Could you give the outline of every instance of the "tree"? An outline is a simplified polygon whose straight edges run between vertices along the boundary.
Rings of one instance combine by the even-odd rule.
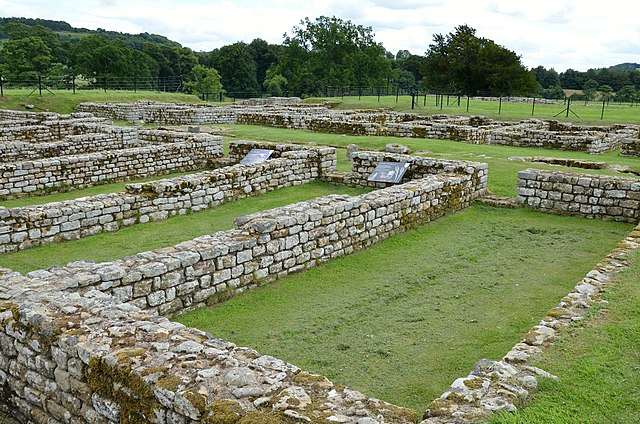
[[[638,98],[638,93],[634,85],[626,85],[620,89],[616,94],[616,99],[621,102],[635,102]]]
[[[607,102],[609,102],[613,96],[613,89],[611,86],[604,84],[606,85],[600,85],[597,90],[601,95],[602,99]]]
[[[436,34],[427,52],[424,69],[425,79],[430,89],[460,93],[468,95],[484,94],[495,95],[528,95],[535,92],[537,84],[534,77],[521,63],[520,58],[516,53],[505,48],[488,39],[476,37],[476,30],[466,25],[455,27],[455,31],[446,35]]]
[[[371,28],[353,24],[351,21],[344,21],[336,17],[320,16],[314,21],[306,18],[293,28],[290,34],[286,34],[281,58],[274,72],[281,74],[288,80],[290,90],[301,95],[318,95],[323,94],[327,86],[362,86],[383,85],[391,75],[390,59],[386,58],[386,51],[382,45],[376,42]]]
[[[16,78],[24,78],[33,79],[46,74],[50,68],[53,62],[53,57],[51,49],[38,37],[28,36],[28,37],[17,39],[11,39],[5,42],[0,52],[2,59],[2,74]]]
[[[216,69],[212,68],[208,68],[202,65],[198,64],[193,67],[193,68],[189,76],[190,81],[185,83],[185,91],[195,94],[195,95],[204,97],[207,94],[213,94],[222,92],[223,88],[220,75]]]
[[[256,65],[256,78],[259,85],[262,86],[265,80],[267,71],[271,65],[277,61],[281,50],[281,46],[269,44],[264,40],[257,38],[252,41],[249,45],[253,59]]]
[[[276,96],[280,97],[284,95],[288,82],[286,78],[280,74],[276,74],[273,69],[268,70],[263,85],[266,91],[272,96]]]
[[[587,102],[587,101],[594,100],[599,85],[598,82],[592,79],[588,79],[585,83],[583,87],[583,94],[585,102],[585,106]]]
[[[236,97],[256,97],[260,92],[256,75],[256,64],[253,58],[251,50],[247,44],[242,42],[238,42],[230,45],[224,46],[220,49],[218,58],[223,85],[227,91],[229,93]]]
[[[537,82],[541,85],[543,89],[548,89],[554,87],[560,87],[560,81],[559,74],[551,67],[548,71],[544,66],[539,66],[531,70],[531,71],[535,76]]]

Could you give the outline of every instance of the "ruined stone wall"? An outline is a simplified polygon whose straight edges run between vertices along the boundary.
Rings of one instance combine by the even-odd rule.
[[[0,267],[0,386],[0,402],[10,407],[12,417],[22,422],[39,423],[115,424],[120,423],[278,423],[291,422],[392,423],[405,424],[416,423],[415,412],[371,398],[342,386],[334,385],[324,377],[310,374],[282,361],[213,337],[201,331],[183,326],[94,290],[83,294],[66,291],[65,281],[47,282],[36,277],[30,278]]]
[[[198,105],[194,106],[141,102],[133,104],[104,104],[84,103],[80,105],[79,110],[114,119],[127,119],[131,122],[141,119],[147,122],[176,125],[214,123],[259,125],[340,134],[444,139],[476,144],[496,144],[523,147],[539,147],[553,149],[583,151],[595,154],[607,152],[619,147],[624,138],[638,139],[638,126],[582,126],[550,120],[532,119],[520,122],[500,122],[479,116],[466,116],[452,117],[445,115],[424,116],[404,113],[360,111],[338,111],[320,107],[297,107],[277,105],[253,106],[214,106]]]
[[[228,155],[231,160],[238,162],[252,149],[265,149],[274,150],[270,158],[280,158],[285,152],[294,151],[309,151],[314,152],[314,156],[317,157],[317,163],[319,175],[321,177],[335,171],[337,159],[336,154],[336,149],[332,147],[314,146],[307,146],[296,144],[278,143],[260,142],[242,140],[229,143],[229,148]]]
[[[360,187],[366,187],[377,188],[391,186],[389,183],[372,182],[367,180],[379,162],[409,162],[409,167],[402,181],[408,181],[423,178],[430,175],[441,174],[455,174],[468,176],[470,185],[474,187],[473,198],[485,193],[488,176],[488,167],[486,163],[452,160],[446,160],[391,153],[383,152],[361,151],[352,153],[352,172],[344,177],[343,183]]]
[[[626,156],[640,156],[640,138],[626,138],[622,140],[621,149],[621,155]]]
[[[161,220],[177,214],[184,214],[210,208],[226,202],[253,195],[261,194],[280,188],[307,183],[318,178],[320,173],[317,163],[317,153],[313,150],[284,152],[281,157],[258,164],[229,166],[211,171],[126,186],[126,192],[100,195],[74,200],[16,208],[0,208],[0,253],[14,251],[65,240],[79,239],[105,231],[116,231],[123,227],[155,220]]]
[[[139,307],[165,314],[175,313],[194,306],[201,306],[213,299],[224,299],[236,293],[297,271],[312,267],[321,262],[359,250],[413,226],[440,217],[445,213],[458,210],[470,204],[475,187],[469,185],[471,176],[432,176],[358,196],[334,195],[238,218],[236,229],[205,236],[154,252],[147,252],[122,260],[101,264],[81,263],[44,270],[39,276],[49,280],[66,280],[66,286],[74,290],[98,289]]]
[[[115,150],[146,145],[138,139],[137,129],[102,125],[100,127],[84,125],[75,128],[84,128],[87,132],[77,132],[81,135],[66,135],[62,139],[50,138],[33,141],[17,141],[0,143],[0,156],[3,162],[12,162],[33,160],[63,156],[78,155],[90,153]]]
[[[560,214],[580,215],[586,217],[636,223],[640,220],[640,179],[636,178],[614,177],[586,174],[557,172],[534,169],[527,169],[518,173],[517,202],[530,208],[546,212]]]
[[[416,423],[416,413],[368,397],[343,386],[335,386],[323,376],[311,375],[290,364],[172,322],[154,313],[169,314],[223,299],[257,285],[361,249],[421,223],[469,205],[476,190],[471,174],[433,175],[359,196],[334,195],[237,218],[236,229],[200,237],[171,247],[101,264],[81,262],[30,273],[27,277],[0,268],[0,347],[0,383],[4,387],[0,400],[13,408],[15,417],[40,423],[50,420],[83,423],[154,422],[194,423],[201,422],[336,422],[356,424]],[[132,190],[148,193],[172,193],[185,185],[181,182],[132,185]],[[282,157],[257,165],[238,165],[239,169],[312,156],[312,150],[282,152]]]
[[[204,168],[211,159],[222,156],[222,138],[205,134],[197,134],[198,137],[191,142],[151,145],[143,147],[101,152],[74,156],[65,156],[9,163],[0,163],[0,198],[18,197],[38,192],[62,191],[71,188],[81,188],[111,181],[120,181],[129,179]]]

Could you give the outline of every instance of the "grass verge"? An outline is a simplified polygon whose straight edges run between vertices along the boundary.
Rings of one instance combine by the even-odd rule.
[[[307,131],[245,125],[232,125],[229,133],[236,138],[282,142],[292,142],[325,144],[343,148],[350,144],[356,144],[363,149],[384,149],[385,144],[396,143],[406,145],[414,151],[428,156],[446,159],[455,159],[485,162],[489,164],[489,172],[488,187],[494,194],[516,196],[517,172],[527,168],[534,168],[619,176],[628,176],[630,175],[606,170],[588,170],[534,163],[520,162],[508,159],[517,156],[545,156],[561,158],[570,158],[591,161],[600,161],[632,167],[640,169],[640,159],[620,156],[618,151],[600,155],[592,155],[582,152],[490,145],[477,145],[445,140],[401,138],[395,137],[356,136],[318,133]],[[346,172],[351,168],[345,156],[345,150],[340,150],[339,154],[338,169]]]
[[[597,308],[594,316],[561,332],[556,343],[545,352],[536,365],[560,377],[560,381],[541,380],[541,385],[528,406],[518,413],[500,415],[491,421],[492,424],[513,424],[536,423],[561,424],[604,423],[628,424],[640,422],[640,286],[640,252],[636,251],[632,258],[632,267],[617,276],[615,285],[610,288],[605,297],[608,302],[607,309]]]
[[[422,411],[426,404],[442,393],[454,379],[467,374],[475,362],[482,358],[500,358],[599,260],[630,230],[630,225],[543,214],[523,209],[508,210],[476,205],[471,209],[443,218],[387,240],[365,251],[337,259],[319,267],[243,294],[215,307],[198,310],[176,318],[182,323],[208,331],[216,336],[280,358],[381,399]]]
[[[233,222],[236,217],[330,194],[339,193],[354,195],[361,194],[364,190],[349,188],[318,182],[290,187],[278,190],[256,197],[242,199],[221,205],[215,208],[191,214],[173,217],[166,220],[126,227],[114,233],[102,233],[88,238],[36,247],[22,251],[0,255],[0,266],[24,273],[57,265],[64,265],[75,260],[111,261],[125,256],[176,244],[199,236],[233,228]]]

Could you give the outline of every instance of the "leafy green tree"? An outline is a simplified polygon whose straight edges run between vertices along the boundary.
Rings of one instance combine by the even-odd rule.
[[[274,73],[273,68],[272,68],[267,71],[265,79],[263,85],[268,94],[272,96],[276,96],[280,97],[285,95],[286,90],[288,83],[287,79],[282,75],[278,73]]]
[[[5,42],[0,52],[2,63],[2,73],[6,76],[18,79],[33,79],[46,74],[52,65],[54,58],[51,50],[40,38],[32,36],[16,39],[11,39]]]
[[[275,72],[282,74],[289,82],[289,90],[300,95],[318,95],[323,94],[327,86],[348,86],[357,85],[364,86],[383,85],[391,75],[391,61],[386,56],[386,51],[382,45],[376,42],[371,28],[353,24],[351,21],[344,21],[336,17],[320,16],[314,21],[306,18],[293,28],[290,34],[285,34],[283,51]]]
[[[613,96],[613,89],[611,86],[604,84],[606,85],[600,85],[597,89],[601,96],[602,100],[609,102]]]
[[[585,83],[582,88],[583,89],[583,93],[584,99],[586,104],[587,101],[594,100],[599,85],[598,82],[592,79],[588,79]]]
[[[104,87],[121,88],[129,88],[135,80],[149,80],[151,76],[151,71],[154,64],[148,55],[133,49],[123,41],[118,39],[109,41],[97,35],[84,37],[72,50],[72,60],[75,72],[93,80],[96,85]]]
[[[270,44],[260,38],[255,39],[248,45],[251,50],[252,56],[256,66],[256,78],[259,85],[262,86],[265,80],[267,72],[271,65],[277,61],[281,52],[282,46]]]
[[[632,102],[638,100],[638,92],[634,85],[626,85],[620,89],[616,94],[616,99],[621,102]]]
[[[253,58],[251,48],[245,43],[240,42],[221,47],[219,53],[219,58],[220,74],[222,78],[222,83],[229,94],[238,97],[256,97],[260,92],[256,75],[256,64]]]
[[[547,89],[560,86],[560,81],[559,74],[552,68],[547,70],[544,66],[539,66],[531,70],[535,77],[537,82],[543,87],[541,88]]]
[[[199,96],[203,96],[206,94],[213,94],[222,92],[223,88],[220,75],[216,69],[212,68],[208,68],[202,65],[198,64],[193,67],[193,69],[189,76],[190,81],[185,83],[185,91],[192,93]]]
[[[499,95],[527,95],[535,92],[537,84],[534,77],[521,63],[520,58],[516,53],[505,48],[488,39],[476,37],[476,30],[466,25],[455,27],[455,31],[446,35],[436,34],[427,54],[424,68],[425,80],[429,88],[434,90],[456,92],[468,95],[482,94]]]

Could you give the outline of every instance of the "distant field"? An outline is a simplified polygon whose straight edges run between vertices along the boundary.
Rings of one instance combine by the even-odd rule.
[[[363,96],[359,99],[356,95],[342,98],[315,98],[305,99],[305,103],[324,102],[322,101],[337,102],[337,109],[373,109],[386,108],[401,112],[411,112],[428,115],[441,113],[453,115],[481,115],[503,120],[519,120],[531,118],[554,119],[585,124],[640,123],[640,106],[635,105],[611,103],[605,107],[604,120],[600,119],[602,111],[602,102],[590,102],[585,106],[584,101],[576,101],[571,103],[570,109],[577,117],[571,113],[566,118],[566,105],[561,101],[555,104],[544,104],[537,102],[534,109],[533,103],[508,102],[503,101],[501,106],[499,101],[470,100],[467,113],[467,97],[461,97],[459,106],[457,97],[445,97],[442,106],[436,106],[436,96],[427,96],[425,105],[424,96],[419,97],[415,109],[411,110],[411,96],[400,96],[396,102],[396,96],[381,96],[379,102],[377,96]]]
[[[35,112],[48,111],[66,114],[74,112],[79,104],[83,102],[134,102],[140,100],[148,100],[166,102],[200,103],[201,101],[197,96],[181,93],[172,93],[149,91],[139,91],[111,90],[107,91],[99,90],[77,90],[75,94],[66,90],[53,90],[53,94],[45,90],[40,98],[37,91],[29,96],[33,89],[11,89],[5,91],[4,96],[0,98],[0,109],[28,110],[24,106],[28,104],[34,105],[34,109],[30,110]]]

